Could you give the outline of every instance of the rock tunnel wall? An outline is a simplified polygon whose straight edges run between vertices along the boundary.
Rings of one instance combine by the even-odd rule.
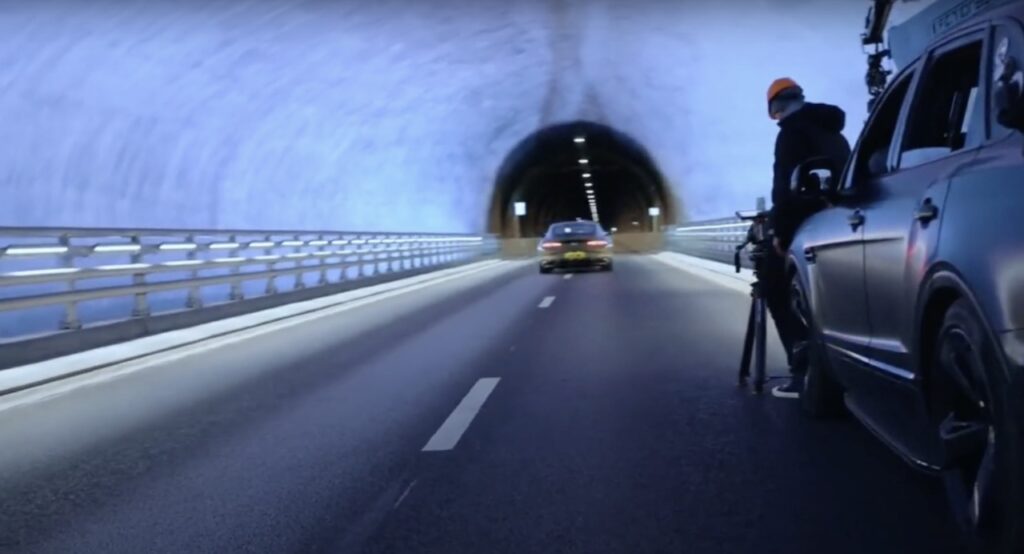
[[[849,112],[848,136],[853,140],[865,115],[864,62],[858,38],[866,6],[865,2],[760,0],[698,2],[658,0],[376,1],[224,0],[190,1],[150,0],[8,0],[0,13],[0,225],[110,226],[396,230],[478,232],[485,227],[496,173],[507,153],[522,139],[543,126],[585,118],[629,134],[648,149],[687,215],[701,219],[752,206],[754,197],[768,192],[774,124],[767,117],[763,92],[772,79],[786,74],[802,82],[810,97],[839,104]]]

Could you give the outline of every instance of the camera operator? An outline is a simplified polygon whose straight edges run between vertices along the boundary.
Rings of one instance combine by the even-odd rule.
[[[792,311],[788,278],[786,274],[786,254],[797,228],[811,215],[822,207],[819,203],[798,197],[790,191],[791,175],[798,165],[810,158],[822,156],[833,159],[838,168],[844,167],[850,154],[850,145],[841,133],[845,125],[845,112],[837,106],[806,102],[802,89],[793,79],[781,78],[772,83],[767,93],[769,116],[778,121],[779,129],[776,141],[770,224],[774,232],[773,246],[762,261],[761,275],[766,303],[774,321],[780,338],[786,351],[792,377],[788,383],[771,390],[774,396],[782,398],[799,398],[803,386],[806,369],[806,330]]]

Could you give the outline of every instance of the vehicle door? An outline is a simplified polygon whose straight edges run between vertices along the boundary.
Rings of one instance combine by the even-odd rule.
[[[926,57],[890,159],[891,172],[883,179],[874,180],[866,190],[863,205],[866,291],[871,343],[849,391],[851,406],[879,432],[924,459],[931,447],[917,431],[926,424],[910,352],[915,334],[917,293],[936,253],[946,197],[951,179],[973,160],[985,138],[985,105],[980,76],[986,42],[984,28],[964,31],[930,49]]]
[[[833,368],[842,381],[866,355],[871,335],[868,317],[864,276],[863,209],[867,190],[873,182],[885,178],[889,172],[890,148],[917,71],[912,67],[901,73],[876,104],[847,165],[832,207],[815,214],[802,226],[798,234],[798,241],[807,265],[813,314],[823,334],[827,355]]]
[[[913,337],[914,311],[917,291],[936,249],[949,181],[973,160],[985,138],[985,104],[980,75],[985,43],[984,29],[979,29],[945,43],[931,52],[912,101],[898,150],[892,159],[895,170],[889,178],[877,182],[864,205],[864,234],[869,321],[872,333],[870,362],[873,368],[900,379],[911,379],[910,343]]]

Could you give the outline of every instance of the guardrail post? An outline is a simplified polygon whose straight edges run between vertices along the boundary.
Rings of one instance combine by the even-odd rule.
[[[413,262],[411,256],[411,243],[409,241],[413,237],[405,236],[398,237],[400,241],[399,253],[402,270],[407,271],[413,269]]]
[[[300,270],[296,274],[295,272],[294,290],[301,290],[306,288],[304,281],[304,274],[301,270],[304,267],[304,258],[296,257],[295,260],[296,268]],[[302,246],[294,246],[294,253],[298,254],[302,253]],[[304,242],[298,234],[292,238],[298,242]]]
[[[139,292],[134,295],[134,304],[132,314],[133,317],[149,317],[150,311],[146,292]],[[132,264],[141,264],[143,259],[141,239],[139,235],[132,235],[131,238],[132,243],[141,247],[131,255],[130,259]],[[143,286],[146,284],[144,272],[138,272],[132,274],[132,284],[135,286]]]
[[[367,277],[367,262],[372,262],[372,256],[368,254],[367,248],[369,247],[368,240],[365,235],[357,235],[360,242],[357,252],[358,254],[359,265],[358,278]]]
[[[78,316],[77,306],[77,302],[70,301],[65,304],[65,311],[63,319],[60,323],[60,329],[65,330],[77,330],[83,326]],[[74,267],[74,254],[71,247],[70,237],[66,233],[59,236],[59,244],[65,248],[66,250],[62,257],[64,267]],[[75,290],[77,282],[73,277],[68,282],[68,287],[69,291]]]
[[[321,286],[329,284],[328,274],[325,266],[326,262],[327,256],[319,256],[319,264],[321,267],[319,275],[318,284]],[[318,247],[317,250],[321,252],[327,250],[330,244],[330,240],[326,238],[326,235],[319,235],[317,240],[324,242],[327,242],[327,245]]]
[[[268,278],[265,290],[265,294],[270,295],[276,294],[278,291],[276,284],[276,277],[272,275]],[[273,245],[264,250],[266,255],[273,255]],[[273,270],[276,263],[274,260],[268,262],[267,266],[269,270]],[[272,236],[267,236],[265,240],[267,242],[274,243]]]
[[[203,306],[200,290],[198,286],[194,286],[189,288],[188,294],[186,302],[186,307],[190,309],[197,309]],[[189,250],[186,255],[186,259],[192,261],[197,260],[198,245],[193,234],[188,234],[185,239],[188,243],[197,244],[196,248]],[[190,273],[192,280],[198,279],[199,275],[199,270],[193,269]]]
[[[243,300],[245,296],[241,285],[243,280],[240,278],[241,272],[241,267],[234,264],[229,271],[232,276],[239,276],[239,278],[231,281],[230,286],[229,299],[232,301],[239,301]],[[240,245],[238,249],[230,251],[229,256],[232,257],[238,257],[241,249],[241,243],[238,240],[237,235],[230,235],[227,240],[231,243],[236,243]]]

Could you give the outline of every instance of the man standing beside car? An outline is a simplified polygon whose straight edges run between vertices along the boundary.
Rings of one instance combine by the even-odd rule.
[[[792,309],[786,267],[786,253],[797,230],[804,221],[823,206],[819,202],[802,198],[792,193],[790,183],[793,171],[803,162],[816,157],[826,157],[832,160],[837,172],[841,171],[850,156],[850,145],[842,133],[845,123],[845,111],[834,105],[807,102],[801,87],[791,78],[780,78],[771,83],[767,95],[769,116],[778,122],[779,130],[776,140],[770,224],[774,233],[773,246],[763,260],[760,275],[767,306],[775,323],[778,334],[786,351],[792,377],[788,383],[774,388],[771,394],[781,398],[800,398],[807,368],[806,358],[807,332]]]

